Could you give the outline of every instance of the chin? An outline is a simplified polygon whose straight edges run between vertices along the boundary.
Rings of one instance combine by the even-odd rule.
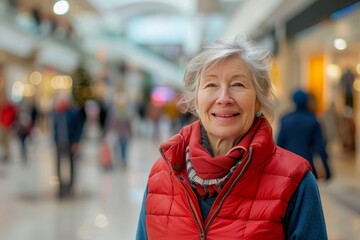
[[[227,139],[232,139],[237,138],[241,135],[239,133],[235,132],[233,128],[229,129],[228,129],[219,128],[214,131],[211,132],[212,135],[218,137],[216,138]]]

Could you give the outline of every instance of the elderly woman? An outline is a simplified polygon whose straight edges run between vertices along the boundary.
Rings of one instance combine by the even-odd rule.
[[[239,36],[233,41],[218,41],[204,47],[200,54],[189,62],[184,79],[185,90],[181,104],[183,110],[192,112],[200,119],[187,126],[160,147],[161,156],[152,167],[148,180],[140,216],[137,234],[137,239],[297,239],[327,239],[325,223],[317,183],[306,160],[299,156],[276,146],[273,140],[272,129],[267,119],[273,119],[274,101],[271,83],[268,73],[271,66],[269,53],[244,37]]]

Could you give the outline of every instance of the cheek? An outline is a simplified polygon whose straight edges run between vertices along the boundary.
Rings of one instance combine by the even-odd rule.
[[[255,97],[251,95],[246,95],[248,96],[244,96],[238,99],[238,101],[237,101],[239,105],[243,106],[243,107],[248,109],[253,108],[255,108],[257,104],[256,102],[257,102]]]
[[[198,93],[198,95],[195,102],[197,109],[201,109],[206,107],[207,104],[208,106],[209,99],[210,98],[206,97],[206,95],[202,93]]]

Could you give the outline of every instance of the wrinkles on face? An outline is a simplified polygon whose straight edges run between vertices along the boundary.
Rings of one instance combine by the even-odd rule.
[[[242,137],[250,128],[254,120],[255,113],[258,106],[254,84],[253,84],[249,68],[241,59],[236,56],[231,56],[220,62],[211,65],[204,73],[200,83],[197,100],[200,120],[208,134],[209,141],[213,149],[214,153],[220,153],[225,152],[237,144]]]

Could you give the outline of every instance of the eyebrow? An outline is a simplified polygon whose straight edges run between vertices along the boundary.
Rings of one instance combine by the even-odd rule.
[[[231,80],[241,79],[250,80],[250,78],[244,74],[240,75],[235,75],[231,77]]]
[[[244,78],[248,79],[248,77],[244,74],[240,74],[242,75],[235,75],[231,77],[231,80],[239,78]]]
[[[211,77],[215,78],[219,76],[212,74],[210,75],[203,75],[203,78],[207,78],[210,77],[211,79]]]
[[[238,74],[233,76],[229,79],[232,80],[241,78],[242,80],[243,78],[248,79],[248,78],[245,74],[241,74],[241,75]],[[206,79],[213,78],[218,78],[218,76],[213,74],[209,75],[205,75],[202,77]]]

